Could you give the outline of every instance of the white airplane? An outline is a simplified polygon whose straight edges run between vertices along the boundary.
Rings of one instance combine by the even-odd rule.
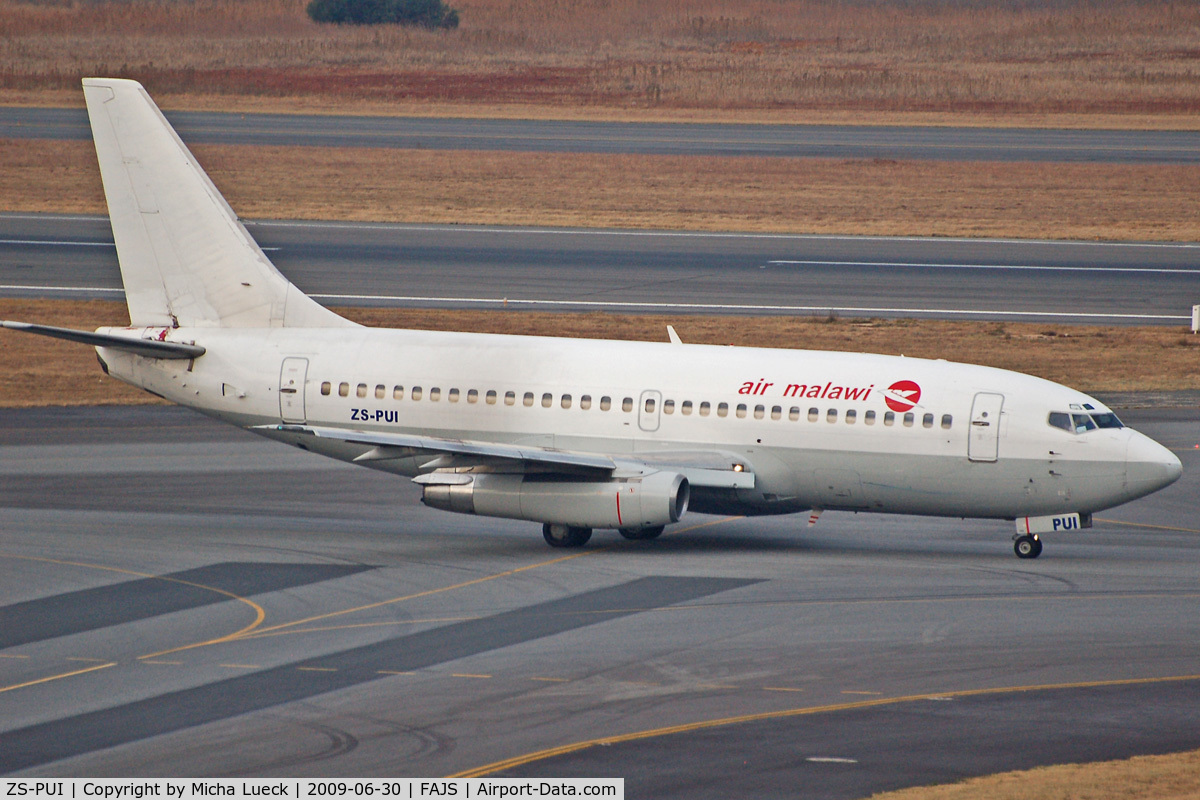
[[[1015,552],[1024,559],[1040,555],[1042,533],[1088,527],[1094,512],[1139,498],[1173,483],[1182,474],[1179,458],[1123,423],[1098,400],[1064,386],[1015,372],[950,362],[878,355],[683,344],[671,329],[670,344],[364,328],[335,314],[300,292],[270,263],[138,82],[87,78],[84,89],[130,313],[131,326],[86,332],[11,322],[6,327],[95,345],[105,372],[146,391],[281,442],[338,459],[409,477],[422,487],[424,504],[447,511],[541,522],[545,540],[554,547],[582,547],[595,528],[616,529],[628,539],[651,539],[688,512],[758,515],[838,510],[1016,520]]]

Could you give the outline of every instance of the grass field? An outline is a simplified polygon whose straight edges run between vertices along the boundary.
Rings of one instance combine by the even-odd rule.
[[[591,314],[343,308],[338,313],[371,326],[632,340],[666,341],[666,325],[671,323],[688,343],[871,352],[978,363],[1031,373],[1087,391],[1200,390],[1200,371],[1195,368],[1200,351],[1200,338],[1180,329],[1141,327],[1060,326],[1010,323],[806,318]],[[154,403],[159,400],[102,375],[91,348],[17,332],[0,331],[0,407],[71,404]],[[129,324],[124,303],[112,301],[63,301],[0,299],[0,319],[13,319],[88,330],[101,326]]]
[[[491,112],[526,115],[634,112],[728,114],[798,121],[894,114],[951,115],[959,124],[965,119],[1111,124],[1131,116],[1140,125],[1196,126],[1200,100],[1200,4],[1135,0],[1046,0],[1030,3],[947,2],[940,0],[893,2],[830,2],[826,0],[456,0],[463,24],[455,31],[434,32],[396,27],[319,26],[304,17],[305,0],[114,0],[39,2],[0,0],[0,101],[77,103],[78,78],[88,74],[136,77],[161,97],[195,106],[205,97],[288,98],[288,103],[410,111],[428,103],[447,110],[486,104]]]
[[[524,153],[232,146],[196,146],[195,154],[238,213],[249,218],[282,218],[854,234],[1195,241],[1200,238],[1200,166],[935,162]],[[90,143],[0,140],[0,210],[105,213],[95,154]]]

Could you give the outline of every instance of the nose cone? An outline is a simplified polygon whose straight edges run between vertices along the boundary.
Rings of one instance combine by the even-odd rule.
[[[1182,476],[1182,465],[1178,457],[1169,450],[1148,437],[1132,430],[1126,451],[1126,465],[1127,487],[1133,497],[1142,497],[1163,488],[1177,481]]]

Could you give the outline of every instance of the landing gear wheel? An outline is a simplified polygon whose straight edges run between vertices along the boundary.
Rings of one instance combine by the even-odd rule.
[[[589,540],[592,534],[592,529],[584,527],[578,527],[548,523],[543,525],[543,536],[547,544],[553,547],[568,548],[578,548],[584,546]]]
[[[623,528],[619,529],[619,533],[625,538],[631,540],[647,540],[656,538],[664,532],[666,526],[648,526],[650,527],[632,528]]]
[[[1036,558],[1041,554],[1043,547],[1042,542],[1036,536],[1030,535],[1023,535],[1015,539],[1014,550],[1018,558],[1025,559],[1031,559]]]

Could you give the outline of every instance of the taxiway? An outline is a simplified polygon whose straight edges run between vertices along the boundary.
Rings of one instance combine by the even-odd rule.
[[[634,543],[600,532],[583,551],[546,549],[536,525],[452,515],[423,508],[409,482],[297,452],[172,407],[10,410],[0,421],[0,773],[20,775],[423,776],[474,774],[625,777],[628,796],[723,797],[744,794],[853,798],[884,788],[1050,763],[1200,748],[1200,589],[1200,530],[1194,524],[1200,462],[1195,408],[1126,411],[1127,421],[1173,448],[1184,461],[1184,478],[1163,492],[1099,515],[1094,530],[1048,538],[1044,556],[1030,563],[1013,557],[1006,523],[829,513],[808,530],[803,516],[751,520],[690,516],[660,540]]]

